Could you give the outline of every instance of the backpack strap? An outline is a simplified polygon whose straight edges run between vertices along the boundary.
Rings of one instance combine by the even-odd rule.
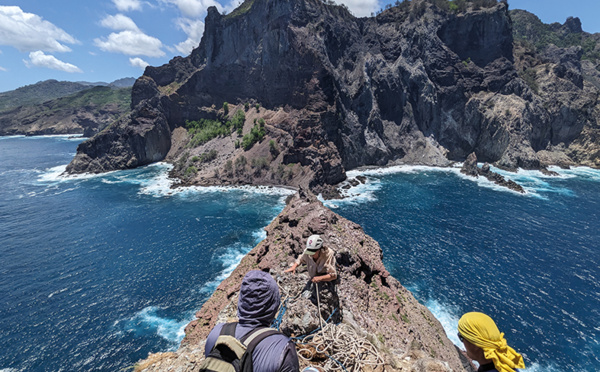
[[[233,322],[231,323],[227,323],[223,326],[221,330],[220,335],[227,335],[235,337],[235,333],[236,327],[238,323],[237,322]]]
[[[253,367],[252,354],[255,348],[261,341],[270,336],[276,334],[281,334],[281,332],[271,328],[258,328],[251,331],[246,335],[239,340],[246,346],[246,351],[243,356],[241,362],[241,370],[244,372],[253,372]]]

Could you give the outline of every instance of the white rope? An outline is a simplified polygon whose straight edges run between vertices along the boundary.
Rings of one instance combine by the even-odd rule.
[[[358,334],[351,326],[344,324],[334,325],[327,322],[323,327],[323,322],[320,309],[320,296],[317,283],[315,283],[316,287],[318,314],[321,327],[319,331],[312,335],[306,336],[302,341],[297,344],[297,349],[299,357],[306,362],[317,362],[313,359],[326,359],[321,366],[328,371],[340,371],[347,370],[360,371],[364,370],[367,366],[373,369],[383,365],[384,361],[376,347],[365,338]]]

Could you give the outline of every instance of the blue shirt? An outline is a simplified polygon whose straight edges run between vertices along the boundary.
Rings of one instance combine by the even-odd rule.
[[[294,343],[289,338],[282,334],[276,334],[263,339],[256,347],[252,355],[253,366],[254,371],[261,372],[295,372],[299,371],[299,363]],[[205,357],[209,354],[217,340],[225,323],[220,323],[215,326],[208,336],[205,346]],[[239,340],[256,326],[245,326],[239,323],[236,327],[235,337]]]

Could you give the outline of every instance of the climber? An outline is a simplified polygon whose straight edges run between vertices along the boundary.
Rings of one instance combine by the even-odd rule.
[[[471,312],[463,315],[458,323],[458,336],[460,340],[464,345],[468,356],[480,364],[478,372],[488,371],[493,372],[514,372],[516,368],[525,368],[524,362],[522,356],[509,346],[504,338],[504,333],[500,333],[494,321],[488,316],[482,313],[476,312]]]
[[[205,356],[209,357],[219,339],[223,337],[222,332],[224,325],[231,329],[230,324],[235,324],[234,333],[235,339],[243,341],[248,334],[255,332],[262,340],[252,349],[248,346],[248,351],[251,356],[253,371],[268,372],[299,372],[299,363],[295,345],[290,339],[281,333],[270,330],[270,335],[264,338],[260,337],[260,332],[268,328],[273,321],[278,311],[280,304],[280,292],[277,284],[270,274],[259,270],[252,270],[247,273],[243,279],[239,293],[237,314],[239,323],[217,324],[209,333],[205,346]],[[221,370],[218,368],[209,368],[205,370]],[[219,366],[223,364],[218,361],[215,365]]]
[[[296,268],[303,263],[307,265],[308,273],[313,283],[326,282],[337,280],[337,274],[335,266],[336,262],[333,250],[327,247],[323,247],[323,239],[318,235],[313,235],[308,238],[305,251],[303,253],[285,272],[295,272]]]

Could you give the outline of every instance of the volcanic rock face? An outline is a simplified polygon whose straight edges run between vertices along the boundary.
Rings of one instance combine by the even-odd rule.
[[[97,172],[137,166],[165,158],[180,164],[178,176],[193,184],[229,184],[233,183],[307,185],[314,189],[343,181],[346,170],[365,165],[419,164],[445,165],[475,152],[480,160],[511,168],[540,168],[558,151],[566,162],[599,166],[598,138],[598,85],[591,84],[600,74],[595,68],[579,62],[576,50],[548,50],[544,72],[537,71],[540,89],[537,93],[520,78],[514,62],[511,21],[505,2],[486,8],[468,7],[458,12],[444,10],[426,0],[407,1],[372,18],[354,18],[344,7],[325,4],[318,0],[248,0],[226,17],[209,7],[204,36],[199,47],[186,58],[177,57],[163,67],[148,67],[133,89],[131,116],[81,146],[68,172]],[[246,109],[245,135],[254,127],[248,114],[256,108],[254,119],[265,118],[266,137],[249,151],[233,145],[243,139],[238,134],[217,138],[194,149],[186,148],[184,135],[179,136],[179,145],[172,149],[172,133],[189,121],[203,119],[226,120],[234,114],[221,109],[226,102]],[[213,161],[195,165],[188,159],[218,147],[219,154]],[[244,161],[261,158],[269,166],[247,169]],[[238,161],[244,167],[234,171],[226,163]],[[278,151],[268,151],[272,140]],[[571,20],[565,32],[577,26]]]
[[[165,371],[170,370],[197,371],[203,357],[204,341],[215,323],[235,320],[238,293],[242,279],[248,271],[257,269],[270,272],[277,281],[287,309],[282,318],[281,330],[289,335],[298,336],[308,333],[318,327],[317,306],[300,295],[308,280],[307,275],[284,273],[294,259],[303,253],[306,238],[314,233],[323,236],[325,246],[335,250],[338,270],[336,313],[340,322],[351,328],[375,346],[383,356],[386,371],[409,371],[413,367],[425,371],[472,370],[470,365],[447,338],[442,327],[429,310],[418,302],[383,266],[381,249],[376,241],[367,235],[360,226],[330,211],[309,192],[301,189],[288,203],[286,207],[274,221],[266,228],[267,238],[257,245],[241,262],[228,278],[224,280],[196,315],[197,319],[186,327],[186,335],[178,352],[155,354],[138,364],[138,370],[151,371]],[[425,369],[422,364],[435,364],[439,369]],[[328,306],[327,301],[321,298],[321,311]]]

